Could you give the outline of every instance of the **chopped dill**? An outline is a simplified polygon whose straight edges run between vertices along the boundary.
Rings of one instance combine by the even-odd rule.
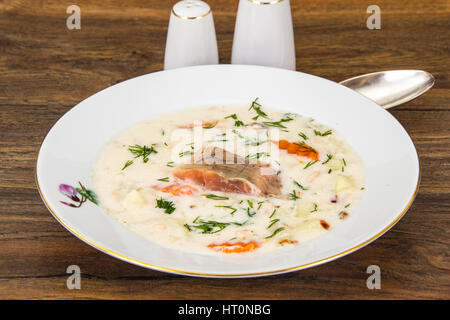
[[[224,208],[232,210],[233,211],[229,214],[233,215],[237,210],[237,209],[230,206],[220,206],[216,205],[215,207],[217,207]]]
[[[276,209],[274,209],[274,210],[270,216],[268,217],[271,218],[275,215],[276,212]]]
[[[267,228],[267,229],[271,228],[274,224],[278,222],[280,219],[275,219],[273,220],[272,220],[268,227]]]
[[[327,160],[321,163],[324,164],[325,164],[329,162],[333,157],[332,155],[328,154],[327,155]]]
[[[153,145],[149,147],[145,145],[143,146],[141,146],[136,144],[132,146],[129,146],[128,150],[137,158],[141,157],[143,158],[143,162],[146,163],[148,162],[148,156],[153,153],[157,153],[158,152],[154,149]]]
[[[188,226],[192,229],[193,228],[200,230],[202,234],[213,234],[221,231],[229,225],[231,223],[226,223],[209,220],[210,221],[199,220],[197,225],[192,225]]]
[[[235,122],[234,124],[236,127],[245,126],[245,125],[242,121],[238,119],[236,114],[233,114],[224,118],[225,119],[231,118],[236,121]]]
[[[295,190],[293,190],[292,193],[290,193],[289,192],[290,200],[294,200],[294,201],[298,199],[299,199]]]
[[[257,210],[259,210],[260,209],[262,205],[266,200],[264,200],[256,203],[258,204]]]
[[[304,190],[308,190],[308,188],[306,188],[302,185],[296,181],[294,179],[293,183],[301,189]]]
[[[262,157],[269,157],[270,155],[269,153],[265,152],[261,152],[254,154],[250,154],[246,156],[247,158],[254,159],[258,159]]]
[[[189,151],[186,151],[179,153],[179,157],[182,157],[188,155],[192,155],[195,153],[191,150],[187,150]]]
[[[284,122],[288,122],[293,120],[293,118],[287,117],[282,119],[278,121],[263,121],[263,125],[264,124],[267,126],[275,127],[280,128],[286,129],[287,127],[282,124]]]
[[[310,161],[307,163],[303,169],[306,169],[318,162],[317,160],[313,161]]]
[[[230,199],[228,197],[220,196],[212,194],[207,194],[203,196],[207,197],[206,198],[214,200],[226,200]]]
[[[297,142],[293,143],[303,148],[305,150],[299,150],[296,152],[308,152],[317,153],[317,151],[313,148],[307,145],[306,145],[304,141],[298,143]]]
[[[256,213],[256,211],[250,209],[252,208],[248,207],[247,209],[247,213],[249,217],[253,217]]]
[[[173,213],[176,209],[173,202],[171,201],[164,200],[163,198],[156,200],[156,208],[159,208],[164,209],[164,213],[169,214]]]
[[[308,140],[308,138],[303,132],[300,132],[297,134],[305,140]]]
[[[273,237],[277,234],[285,229],[284,227],[279,227],[281,228],[276,229],[271,235],[266,237],[266,239],[272,238]]]
[[[120,170],[123,170],[129,166],[133,164],[133,160],[128,160],[124,165],[122,169]]]
[[[268,117],[266,113],[261,110],[261,105],[257,102],[259,98],[256,98],[252,103],[249,109],[249,110],[254,109],[257,114],[257,116],[253,117],[252,120],[256,120],[260,117],[268,119]]]
[[[325,136],[330,135],[332,134],[332,130],[328,130],[322,133],[320,131],[316,130],[314,130],[314,134],[317,136]]]

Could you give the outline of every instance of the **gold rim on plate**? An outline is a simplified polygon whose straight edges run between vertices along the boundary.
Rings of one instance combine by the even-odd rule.
[[[195,276],[216,277],[246,277],[270,275],[294,271],[303,269],[321,264],[338,258],[353,252],[375,240],[386,232],[399,221],[411,206],[418,192],[421,174],[420,165],[420,159],[419,161],[419,175],[416,187],[412,197],[399,215],[385,228],[374,236],[363,242],[353,247],[335,255],[303,265],[277,270],[263,272],[249,273],[227,274],[202,273],[168,268],[147,263],[130,258],[103,247],[88,239],[76,231],[62,220],[50,206],[44,196],[39,184],[37,173],[37,165],[35,177],[37,188],[42,199],[47,208],[52,214],[58,222],[64,226],[69,231],[81,240],[95,248],[109,255],[130,263],[141,266],[150,268],[159,271],[164,271],[172,273]]]

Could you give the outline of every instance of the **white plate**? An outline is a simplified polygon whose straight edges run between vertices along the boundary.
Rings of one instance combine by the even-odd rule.
[[[418,189],[419,177],[419,163],[415,148],[406,131],[392,115],[368,99],[345,87],[324,79],[303,73],[257,66],[215,65],[184,68],[154,73],[135,78],[110,87],[84,100],[64,115],[51,129],[42,144],[37,163],[36,179],[42,199],[55,218],[72,233],[90,245],[110,255],[134,264],[157,270],[194,276],[215,277],[246,277],[276,274],[302,269],[327,262],[352,252],[371,242],[388,230],[402,217],[411,204]],[[358,208],[348,219],[333,230],[315,240],[297,246],[289,251],[282,250],[264,254],[207,256],[173,250],[148,241],[127,230],[99,207],[89,202],[77,209],[65,206],[59,202],[65,199],[58,189],[61,183],[76,185],[79,180],[89,188],[93,164],[101,149],[111,138],[130,126],[162,113],[199,106],[247,104],[256,97],[268,107],[281,109],[312,117],[318,121],[335,129],[349,142],[361,157],[366,169],[366,190]]]

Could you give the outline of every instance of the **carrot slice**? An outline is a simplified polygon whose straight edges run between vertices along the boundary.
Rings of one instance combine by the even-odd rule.
[[[295,154],[299,156],[306,157],[316,161],[319,160],[319,155],[317,151],[311,147],[305,144],[293,143],[290,142],[286,140],[280,140],[278,143],[279,149],[284,150],[285,150],[290,154]]]
[[[283,150],[287,149],[290,144],[290,142],[286,140],[279,140],[278,146],[279,144],[279,149],[283,149]]]
[[[286,243],[289,244],[296,244],[299,242],[296,240],[285,239],[278,242],[282,245]]]
[[[198,189],[192,186],[188,185],[182,185],[172,184],[174,185],[170,185],[163,188],[159,188],[155,186],[154,188],[162,192],[169,193],[175,196],[188,195],[192,195],[198,192]]]
[[[246,243],[242,242],[232,243],[227,242],[219,244],[212,244],[208,245],[208,247],[214,250],[219,252],[230,253],[238,253],[249,252],[254,250],[260,247],[260,245],[256,242],[252,241]]]
[[[286,149],[289,154],[296,154],[299,149],[299,146],[297,144],[291,143],[290,144],[287,148],[288,149]]]

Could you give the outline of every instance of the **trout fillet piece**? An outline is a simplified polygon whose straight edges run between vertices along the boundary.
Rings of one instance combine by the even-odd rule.
[[[259,163],[261,162],[252,163],[247,159],[231,153],[216,147],[204,149],[200,158],[192,164],[181,165],[174,170],[173,174],[176,178],[189,181],[208,190],[215,191],[238,193],[258,196],[279,195],[281,186],[279,177],[269,164]]]

